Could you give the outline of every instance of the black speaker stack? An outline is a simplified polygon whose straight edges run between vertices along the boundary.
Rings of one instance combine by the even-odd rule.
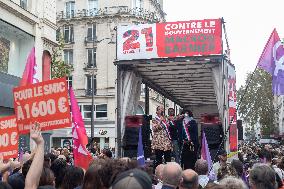
[[[126,116],[125,119],[125,130],[123,138],[123,145],[124,157],[131,157],[129,158],[137,157],[137,151],[139,136],[139,132],[140,126],[142,129],[142,141],[144,150],[144,154],[145,158],[149,158],[151,155],[151,145],[150,136],[151,132],[150,125],[150,121],[152,118],[152,116],[144,115],[133,115],[131,116]]]

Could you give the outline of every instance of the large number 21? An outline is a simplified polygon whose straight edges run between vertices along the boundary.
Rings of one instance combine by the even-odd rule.
[[[125,42],[123,44],[123,51],[127,51],[137,49],[141,48],[140,47],[140,42],[136,41],[139,37],[139,31],[137,30],[128,30],[123,34],[123,38],[127,38]],[[148,28],[145,28],[141,30],[141,34],[143,34],[145,35],[146,43],[146,51],[152,51],[153,49],[153,36],[152,27]],[[135,52],[131,52],[129,53],[133,53]]]

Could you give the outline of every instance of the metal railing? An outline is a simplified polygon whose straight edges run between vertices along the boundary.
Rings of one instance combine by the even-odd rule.
[[[154,12],[151,12],[145,9],[141,8],[130,8],[127,6],[114,6],[112,7],[107,7],[100,9],[92,9],[72,10],[71,12],[67,12],[61,11],[57,13],[57,20],[71,19],[73,18],[94,17],[98,16],[98,17],[102,16],[121,15],[129,15],[133,16],[142,17],[145,19],[149,20],[152,22],[159,22],[163,20],[164,18],[165,13],[163,13],[162,18],[158,18],[158,13]]]
[[[97,40],[97,36],[91,37],[93,36],[89,36],[85,37],[85,43],[90,43],[94,41],[96,44]]]
[[[85,65],[85,69],[91,69],[96,68],[96,64],[92,64],[88,63],[86,64]]]

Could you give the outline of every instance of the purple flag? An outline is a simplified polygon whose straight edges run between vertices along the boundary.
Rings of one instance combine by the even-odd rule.
[[[284,93],[284,64],[283,66],[284,60],[284,49],[277,32],[275,28],[270,36],[270,37],[264,49],[260,58],[259,59],[258,66],[272,75],[272,90],[275,95],[283,95]]]
[[[19,156],[18,160],[19,159],[18,161],[22,163],[23,159],[23,155],[24,153],[22,148],[20,148]]]
[[[137,160],[138,164],[140,167],[144,167],[145,165],[145,160],[143,147],[142,138],[142,129],[140,126],[139,131],[139,139],[138,143],[137,156]]]
[[[203,130],[202,135],[202,143],[201,154],[201,158],[207,161],[208,167],[208,169],[211,169],[211,170],[208,174],[209,179],[214,180],[216,180],[216,176],[213,169],[212,170],[211,168],[213,164],[212,162],[210,153],[207,141],[206,136]]]

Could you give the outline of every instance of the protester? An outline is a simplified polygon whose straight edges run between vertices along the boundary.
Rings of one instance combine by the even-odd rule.
[[[261,163],[264,163],[269,166],[274,170],[277,184],[278,188],[281,188],[283,185],[282,181],[280,177],[272,166],[272,156],[271,151],[270,151],[266,149],[262,149],[258,154]]]
[[[164,164],[161,164],[157,166],[155,170],[155,178],[156,182],[155,189],[161,189],[163,184],[162,182],[163,176]]]
[[[273,189],[278,188],[276,180],[276,175],[274,170],[269,166],[265,164],[255,164],[250,172],[249,177],[249,181],[251,189]]]
[[[126,171],[118,175],[114,182],[112,186],[112,189],[152,189],[152,185],[150,177],[144,172],[138,169],[132,169],[127,171]]]
[[[55,187],[55,179],[54,174],[49,168],[43,167],[42,173],[40,178],[39,185],[40,186],[48,186]]]
[[[198,175],[198,181],[199,187],[197,188],[202,189],[206,187],[208,183],[213,182],[215,181],[210,180],[208,176],[208,164],[206,160],[200,159],[196,161],[195,166],[195,170]]]
[[[97,159],[99,160],[94,160],[91,164],[85,175],[83,182],[82,189],[105,189],[104,184],[102,180],[103,175],[100,174],[105,166],[107,165],[106,160],[102,159]],[[108,174],[111,176],[111,173]]]
[[[59,188],[61,185],[66,172],[67,166],[67,164],[65,160],[58,158],[60,159],[57,159],[52,163],[50,168],[53,172],[55,176],[55,184],[56,188]]]
[[[279,162],[278,167],[280,170],[280,174],[279,175],[282,180],[284,180],[284,157],[282,157]]]
[[[40,179],[43,167],[44,157],[44,141],[40,131],[42,130],[37,122],[36,124],[31,126],[30,135],[31,139],[33,139],[36,144],[36,147],[35,154],[25,180],[25,189],[37,189]]]
[[[208,183],[208,185],[204,188],[207,189],[228,189],[224,186],[216,183]]]
[[[213,164],[213,169],[215,173],[215,175],[218,175],[218,171],[222,166],[226,166],[227,164],[227,152],[223,149],[221,149],[218,154],[218,157],[219,161]]]
[[[66,170],[66,172],[63,178],[62,183],[60,189],[73,189],[82,185],[83,183],[84,176],[84,172],[82,168],[77,167],[73,166],[68,166]]]
[[[194,171],[190,169],[189,169],[182,171],[182,182],[180,184],[179,188],[182,189],[198,189],[198,174]]]
[[[182,177],[182,169],[179,164],[178,164],[174,162],[168,162],[164,167],[162,175],[163,183],[162,189],[173,189],[178,188],[176,187],[180,184]]]
[[[220,181],[220,185],[222,185],[226,187],[224,188],[233,189],[247,189],[247,187],[245,183],[240,179],[235,177],[230,176],[228,177],[227,177],[223,179]]]
[[[101,154],[100,155],[101,158],[112,158],[112,153],[110,149],[103,149]]]
[[[231,165],[236,171],[238,178],[241,178],[248,187],[248,179],[247,179],[244,171],[244,167],[243,163],[239,160],[234,159],[231,163]]]
[[[0,181],[0,189],[12,189],[12,187],[7,183]]]

